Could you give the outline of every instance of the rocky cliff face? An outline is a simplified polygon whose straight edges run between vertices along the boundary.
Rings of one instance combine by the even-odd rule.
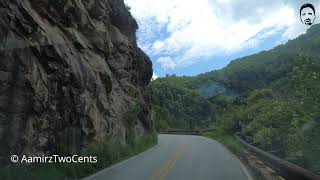
[[[51,154],[61,147],[65,147],[75,152],[93,142],[115,142],[126,143],[127,139],[144,135],[152,130],[152,125],[149,115],[149,97],[145,89],[152,76],[152,63],[142,50],[137,47],[135,33],[138,26],[122,0],[0,0],[0,127],[0,156],[6,160],[10,154]]]

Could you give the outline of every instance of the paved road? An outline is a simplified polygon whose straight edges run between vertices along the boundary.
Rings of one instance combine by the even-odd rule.
[[[181,135],[159,135],[159,144],[146,152],[140,155],[118,164],[110,168],[103,170],[98,173],[87,178],[84,180],[165,180],[249,180],[245,169],[237,158],[217,142],[207,138],[199,136]]]

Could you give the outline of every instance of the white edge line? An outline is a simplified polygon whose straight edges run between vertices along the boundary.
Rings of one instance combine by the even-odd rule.
[[[250,174],[247,169],[243,164],[241,161],[242,160],[238,160],[240,161],[241,170],[242,169],[246,176],[247,176],[249,180],[253,180],[252,176]]]
[[[225,150],[229,152],[229,154],[230,154],[236,159],[239,161],[241,169],[246,176],[247,176],[248,180],[253,180],[252,176],[251,175],[248,171],[246,167],[247,166],[244,166],[241,160],[233,153],[229,150],[226,146],[214,139],[208,138],[209,137],[201,136],[203,137],[211,140],[214,141],[222,146]]]
[[[142,152],[137,155],[125,160],[119,162],[111,166],[101,170],[97,172],[96,173],[82,179],[83,180],[89,180],[101,174],[109,171],[124,164],[129,161],[137,158],[154,149],[160,145],[158,144],[154,146],[145,151]]]

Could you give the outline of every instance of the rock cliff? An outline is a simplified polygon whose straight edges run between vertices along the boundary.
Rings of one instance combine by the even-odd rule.
[[[0,0],[0,127],[0,155],[3,160],[12,154],[21,154],[36,155],[53,153],[64,147],[75,153],[92,142],[121,143],[126,143],[130,138],[142,136],[152,131],[152,124],[149,113],[150,101],[146,88],[152,76],[152,64],[146,54],[137,46],[135,33],[138,27],[137,23],[122,0]]]

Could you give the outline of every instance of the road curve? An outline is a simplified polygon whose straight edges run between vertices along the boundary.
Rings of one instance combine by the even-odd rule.
[[[157,146],[135,157],[115,165],[86,178],[84,180],[246,180],[250,179],[247,172],[238,159],[220,144],[210,139],[201,136],[179,135],[159,135],[159,142]]]

